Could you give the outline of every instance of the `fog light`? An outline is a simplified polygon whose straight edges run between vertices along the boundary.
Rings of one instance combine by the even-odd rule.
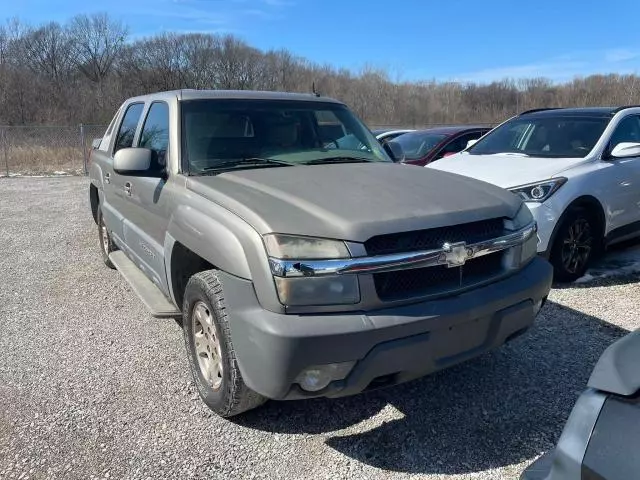
[[[309,367],[304,370],[296,377],[295,382],[299,384],[303,390],[313,392],[320,391],[329,385],[332,381],[344,379],[349,373],[355,364],[355,360],[350,362],[337,363],[322,365],[318,365]]]

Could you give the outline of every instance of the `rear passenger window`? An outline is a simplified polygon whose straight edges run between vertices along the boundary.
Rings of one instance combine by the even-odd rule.
[[[134,136],[145,104],[137,103],[129,106],[126,111],[116,138],[114,153],[118,151],[119,149],[124,148],[132,147]]]
[[[143,126],[138,146],[144,148],[151,149],[157,162],[157,167],[164,168],[166,164],[166,154],[169,142],[169,109],[167,104],[163,102],[156,102],[151,105]]]

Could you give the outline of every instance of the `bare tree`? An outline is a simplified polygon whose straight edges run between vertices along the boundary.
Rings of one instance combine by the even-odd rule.
[[[72,44],[68,31],[57,23],[52,22],[35,29],[30,29],[22,38],[25,56],[24,60],[26,64],[34,73],[45,76],[51,79],[55,84],[59,84],[62,80],[70,74],[73,65],[72,52]]]
[[[72,48],[72,59],[75,66],[92,82],[100,85],[108,77],[118,56],[122,51],[129,31],[122,23],[110,19],[106,13],[91,15],[78,15],[72,19],[69,26],[70,40]]]
[[[64,27],[55,22],[29,27],[14,19],[0,27],[0,124],[27,124],[73,122],[107,123],[117,106],[127,97],[154,91],[187,88],[259,89],[310,92],[314,83],[320,93],[346,102],[370,124],[420,127],[431,124],[499,122],[518,112],[534,107],[605,105],[640,103],[640,76],[602,73],[560,84],[541,78],[518,80],[506,79],[489,83],[421,81],[403,81],[391,77],[387,69],[369,66],[358,71],[312,62],[284,49],[263,52],[234,35],[164,33],[128,42],[128,28],[104,14],[76,16]]]

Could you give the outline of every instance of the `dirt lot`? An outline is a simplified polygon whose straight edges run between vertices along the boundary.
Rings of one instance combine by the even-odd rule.
[[[608,256],[583,282],[554,291],[531,332],[498,351],[433,376],[398,387],[341,400],[271,403],[232,422],[213,416],[200,401],[189,376],[180,327],[173,321],[152,319],[121,277],[101,264],[96,231],[87,206],[87,180],[83,178],[0,179],[0,443],[0,478],[328,478],[379,478],[516,479],[526,464],[555,444],[563,424],[596,359],[611,342],[640,325],[637,247]]]

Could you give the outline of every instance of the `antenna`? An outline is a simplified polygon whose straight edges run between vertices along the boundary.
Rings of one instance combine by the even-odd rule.
[[[317,91],[315,85],[315,80],[312,84],[312,91],[313,93],[316,97],[320,97],[320,95]]]

